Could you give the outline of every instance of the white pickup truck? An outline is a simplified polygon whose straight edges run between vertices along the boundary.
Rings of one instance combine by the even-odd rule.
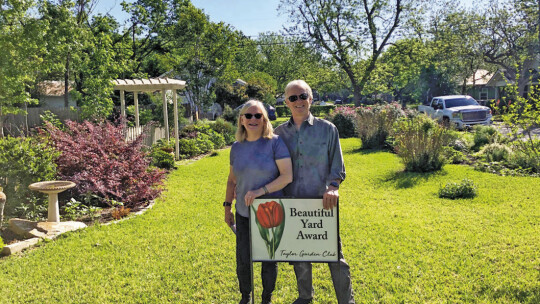
[[[452,123],[460,130],[475,125],[491,125],[492,114],[490,108],[480,105],[475,99],[470,96],[464,95],[449,95],[447,96],[442,96],[434,97],[428,105],[419,105],[418,110],[422,113],[424,113],[448,126]]]

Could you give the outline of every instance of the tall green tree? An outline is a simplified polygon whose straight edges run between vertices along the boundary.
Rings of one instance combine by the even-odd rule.
[[[360,103],[362,91],[376,65],[377,61],[394,34],[399,29],[404,17],[412,8],[411,1],[403,0],[385,1],[373,0],[281,0],[281,9],[289,14],[291,21],[299,24],[288,31],[303,37],[309,37],[313,44],[321,48],[338,63],[340,68],[347,74],[352,87],[356,104]],[[363,69],[356,69],[355,65],[363,58],[367,58]]]
[[[79,24],[84,15],[77,18],[76,11],[76,4],[72,1],[61,1],[57,4],[50,1],[41,1],[39,9],[41,16],[40,23],[45,30],[43,62],[41,66],[40,77],[41,80],[58,80],[62,79],[64,82],[64,106],[69,107],[69,90],[74,80],[74,73],[80,64],[84,42],[88,36],[86,24]]]
[[[495,2],[489,8],[485,14],[484,38],[481,46],[485,61],[498,66],[503,74],[510,82],[517,81],[517,93],[522,97],[534,71],[538,67],[538,63],[540,52],[539,42],[540,36],[539,25],[540,27],[540,1],[526,0],[510,0],[502,3]]]
[[[39,55],[41,52],[41,44],[42,30],[36,20],[30,17],[30,11],[35,8],[35,2],[27,0],[0,0],[0,136],[4,137],[4,120],[6,114],[16,114],[25,112],[18,105],[33,102],[28,92],[29,85],[34,82],[37,75],[36,66],[39,66],[42,59]]]
[[[125,70],[129,63],[128,58],[123,56],[122,49],[117,47],[114,42],[118,25],[116,21],[112,17],[99,15],[94,17],[90,23],[88,35],[83,45],[82,52],[84,54],[81,59],[80,66],[75,79],[77,86],[76,96],[79,101],[81,110],[81,117],[94,120],[103,120],[112,114],[114,104],[111,97],[113,92],[113,85],[112,80],[117,78]]]

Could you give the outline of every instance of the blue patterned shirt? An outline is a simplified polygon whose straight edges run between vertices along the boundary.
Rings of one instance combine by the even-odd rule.
[[[258,189],[276,179],[280,174],[279,169],[275,161],[291,157],[284,142],[278,136],[274,136],[272,139],[260,138],[259,140],[251,142],[247,141],[233,143],[230,155],[230,164],[233,168],[233,172],[236,178],[236,212],[245,217],[249,217],[249,210],[244,201],[245,194],[249,191]],[[275,197],[283,196],[282,190],[268,194]]]
[[[337,128],[329,121],[322,119],[316,118],[310,113],[309,117],[303,122],[299,130],[295,126],[292,118],[287,122],[277,127],[275,131],[285,143],[290,152],[293,166],[293,182],[283,189],[286,196],[303,197],[321,197],[327,189],[328,184],[332,181],[337,179],[344,180],[346,176],[342,153],[339,140],[339,136]]]

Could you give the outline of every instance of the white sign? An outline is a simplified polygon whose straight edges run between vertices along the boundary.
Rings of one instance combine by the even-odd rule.
[[[251,252],[253,261],[288,261],[333,262],[338,261],[338,207],[328,210],[323,208],[322,198],[314,199],[265,198],[256,199],[250,209]]]

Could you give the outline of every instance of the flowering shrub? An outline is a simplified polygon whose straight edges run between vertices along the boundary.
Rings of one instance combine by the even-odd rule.
[[[138,207],[155,198],[160,194],[164,171],[149,168],[150,160],[142,149],[142,136],[131,142],[125,141],[123,124],[116,126],[109,122],[94,124],[87,121],[81,123],[66,121],[66,131],[62,131],[51,124],[46,124],[46,129],[49,133],[55,146],[61,153],[57,161],[59,179],[70,180],[78,185],[73,190],[75,196],[83,197],[92,194],[99,196],[101,202],[110,205],[113,200],[123,202],[125,206],[133,208]]]
[[[4,188],[4,192],[8,198],[5,208],[5,214],[9,216],[17,216],[26,218],[32,220],[37,220],[46,217],[48,201],[47,196],[38,192],[28,189],[29,184],[36,182],[56,179],[56,166],[55,161],[60,154],[54,148],[49,145],[47,136],[35,136],[34,137],[18,138],[8,137],[0,138],[0,184]]]
[[[337,127],[340,137],[343,138],[354,137],[356,133],[355,130],[355,122],[357,115],[355,108],[343,106],[341,107],[337,107],[333,113],[326,118],[333,123]]]
[[[366,107],[360,107],[356,109],[356,131],[362,142],[362,149],[368,149],[379,148],[384,146],[389,135],[391,134],[393,125],[399,118],[404,116],[406,114],[398,103],[391,103],[393,104],[377,105]]]
[[[394,150],[402,160],[405,165],[405,170],[413,172],[426,172],[440,170],[444,163],[443,151],[445,146],[453,139],[447,128],[442,127],[430,118],[425,115],[419,115],[414,117],[404,118],[396,123],[393,131],[395,139],[394,146]]]

